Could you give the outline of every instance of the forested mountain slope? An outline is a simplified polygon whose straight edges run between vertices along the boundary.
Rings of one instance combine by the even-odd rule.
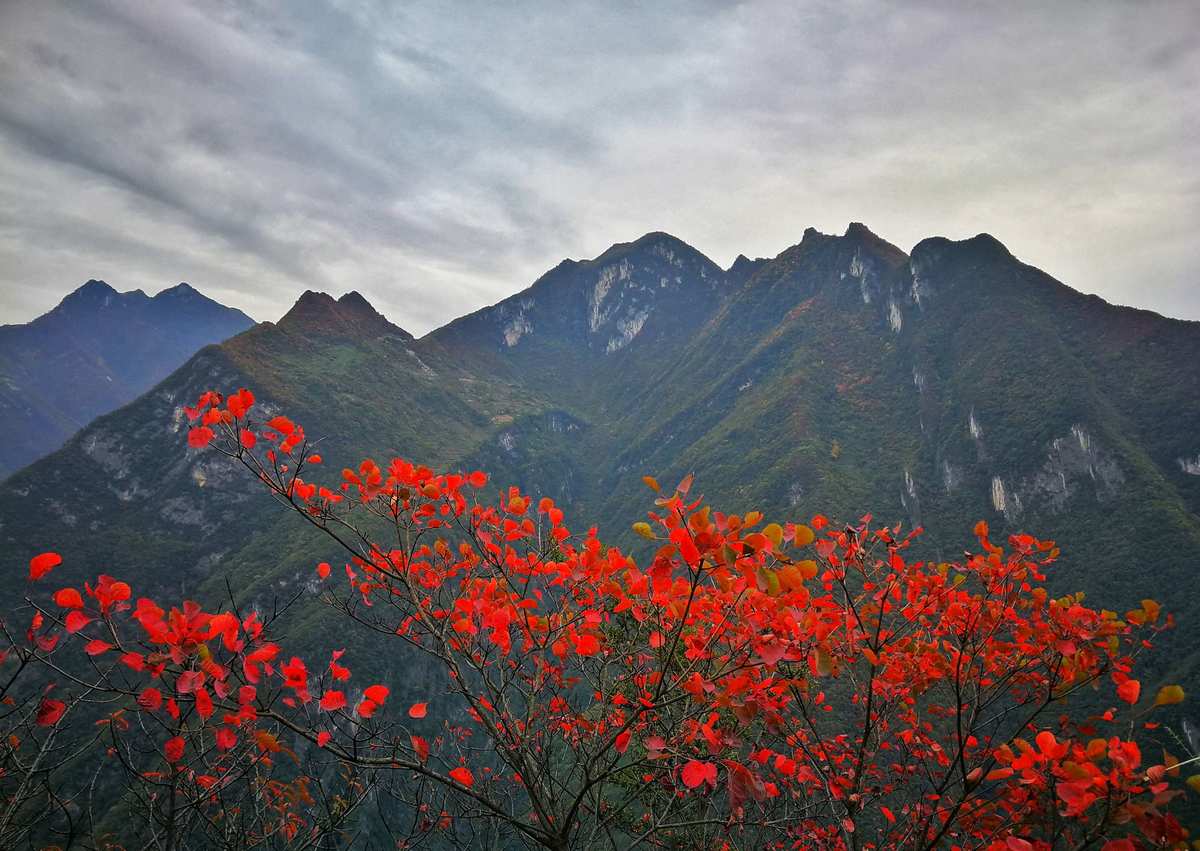
[[[523,292],[417,339],[388,322],[360,297],[306,293],[287,316],[205,349],[142,398],[90,425],[58,452],[14,476],[0,488],[0,531],[6,569],[17,574],[31,553],[53,547],[67,555],[64,582],[102,569],[186,595],[222,595],[227,576],[240,599],[266,606],[312,580],[312,565],[330,554],[327,545],[212,454],[187,448],[182,408],[206,389],[253,388],[267,411],[287,411],[317,442],[332,477],[367,454],[491,470],[498,485],[517,484],[560,500],[580,530],[596,523],[609,538],[631,544],[628,528],[648,507],[640,476],[697,474],[697,488],[718,507],[762,510],[780,519],[827,515],[924,526],[926,554],[958,557],[981,517],[998,532],[1028,531],[1058,541],[1065,552],[1052,583],[1061,591],[1084,589],[1093,604],[1119,609],[1154,596],[1181,621],[1149,670],[1196,683],[1200,598],[1191,593],[1200,556],[1200,325],[1106,304],[1021,263],[992,237],[923,240],[908,255],[855,223],[841,237],[807,231],[800,242],[771,260],[740,260],[727,272],[681,241],[656,232],[586,262],[565,261]],[[290,618],[307,642],[345,642],[309,594]]]

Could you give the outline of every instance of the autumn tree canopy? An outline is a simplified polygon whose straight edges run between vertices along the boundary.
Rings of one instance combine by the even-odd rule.
[[[695,494],[691,476],[671,490],[646,477],[654,506],[634,530],[646,543],[628,551],[602,542],[596,529],[572,529],[554,501],[495,486],[483,472],[443,473],[400,459],[363,462],[329,478],[300,425],[281,415],[258,420],[251,392],[209,393],[190,409],[189,445],[246,467],[270,496],[338,546],[344,558],[312,566],[330,615],[374,636],[380,651],[433,660],[437,682],[362,680],[348,654],[313,659],[272,639],[273,615],[149,599],[113,576],[54,590],[54,552],[32,559],[31,621],[7,649],[0,843],[9,847],[38,831],[34,813],[56,811],[59,845],[116,843],[156,848],[342,847],[364,836],[404,847],[931,849],[1185,848],[1188,834],[1169,809],[1184,792],[1188,755],[1143,751],[1156,707],[1184,699],[1175,685],[1143,694],[1134,661],[1170,621],[1151,600],[1124,614],[1088,608],[1080,596],[1050,597],[1043,584],[1059,550],[1027,534],[996,542],[979,522],[972,551],[953,564],[914,556],[917,534],[862,518],[846,526],[816,514],[801,523],[720,511]],[[88,747],[125,777],[129,836],[96,837],[89,821],[86,784],[66,781]],[[433,694],[453,711],[436,720],[427,704]]]

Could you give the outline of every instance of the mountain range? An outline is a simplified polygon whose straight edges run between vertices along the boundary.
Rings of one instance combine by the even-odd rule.
[[[0,479],[61,446],[72,435],[96,417],[124,405],[162,380],[205,345],[222,341],[253,326],[253,321],[241,311],[223,306],[183,283],[150,297],[140,290],[120,293],[103,281],[91,280],[63,299],[54,309],[26,324],[0,325]]]
[[[417,339],[376,312],[362,296],[305,292],[286,316],[202,349],[143,396],[89,424],[60,449],[0,483],[0,561],[15,576],[33,553],[54,547],[64,554],[63,582],[104,571],[181,596],[213,598],[226,594],[226,576],[242,602],[263,606],[313,580],[313,564],[333,554],[321,539],[286,516],[227,462],[187,447],[184,407],[206,389],[252,388],[266,412],[283,411],[304,425],[332,470],[396,453],[431,465],[488,469],[500,485],[514,484],[559,500],[578,529],[595,523],[610,540],[639,549],[628,529],[649,507],[642,474],[672,480],[695,471],[698,491],[725,511],[763,510],[775,519],[862,516],[924,528],[922,551],[930,557],[961,557],[975,520],[986,519],[997,534],[1024,531],[1058,541],[1064,553],[1050,580],[1057,591],[1085,590],[1092,604],[1120,610],[1155,597],[1180,623],[1147,660],[1150,676],[1200,685],[1200,595],[1193,593],[1200,555],[1200,326],[1083,295],[1017,259],[994,237],[924,239],[907,253],[854,223],[841,236],[806,230],[800,242],[770,260],[740,257],[726,270],[672,235],[652,233],[585,261],[564,261],[521,292]],[[303,642],[341,646],[338,624],[307,596],[288,622]]]

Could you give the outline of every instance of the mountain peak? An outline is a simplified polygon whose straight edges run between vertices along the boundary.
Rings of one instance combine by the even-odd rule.
[[[63,299],[62,304],[70,302],[74,303],[93,302],[107,298],[119,296],[119,292],[105,281],[96,279],[91,279],[70,293]]]
[[[670,262],[687,259],[710,268],[714,271],[719,271],[719,267],[704,254],[681,239],[663,231],[652,231],[631,242],[614,244],[589,263],[596,264],[605,264],[638,252],[650,252]]]
[[[189,284],[185,282],[182,282],[172,287],[163,290],[156,294],[155,298],[164,297],[173,298],[193,296],[202,296],[199,292]]]
[[[746,282],[759,268],[770,262],[764,258],[749,259],[745,254],[739,254],[725,273],[727,278],[736,285]]]
[[[987,233],[981,233],[967,239],[955,240],[940,236],[927,238],[919,242],[912,250],[914,258],[920,255],[937,257],[950,253],[962,256],[971,256],[983,259],[1000,259],[1015,260],[1014,256],[998,239]]]
[[[413,339],[412,335],[392,323],[374,309],[364,296],[355,291],[348,292],[336,300],[328,293],[306,290],[278,323],[278,327],[299,333],[332,336],[363,336],[374,337],[389,334],[399,335],[407,340]]]
[[[145,294],[138,290],[122,294],[103,280],[91,279],[65,297],[51,313],[55,313],[99,310],[140,297],[145,298]]]
[[[80,294],[96,294],[100,293],[105,294],[115,294],[117,291],[105,281],[97,279],[90,279],[74,291],[71,295]]]

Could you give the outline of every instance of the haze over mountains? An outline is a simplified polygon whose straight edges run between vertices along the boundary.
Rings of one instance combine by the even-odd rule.
[[[576,531],[596,523],[610,540],[631,543],[628,529],[650,506],[642,474],[670,480],[695,470],[698,491],[725,510],[762,509],[775,520],[807,518],[818,512],[848,520],[871,511],[879,521],[925,526],[924,553],[956,558],[969,543],[972,523],[985,518],[997,532],[1027,531],[1059,541],[1065,554],[1051,581],[1059,591],[1085,589],[1092,604],[1119,609],[1153,596],[1181,621],[1150,660],[1150,673],[1195,682],[1200,600],[1191,593],[1200,555],[1200,326],[1086,297],[1015,258],[993,237],[923,240],[908,254],[854,223],[840,236],[806,230],[800,242],[769,261],[740,258],[726,271],[675,237],[655,232],[584,262],[564,261],[518,294],[416,339],[377,313],[361,296],[305,293],[287,315],[200,351],[143,397],[85,427],[66,446],[0,484],[0,539],[4,570],[21,571],[30,554],[55,547],[65,556],[63,583],[106,570],[141,586],[169,586],[176,595],[210,597],[224,593],[224,575],[235,577],[239,599],[262,605],[311,578],[313,564],[330,555],[321,539],[286,516],[221,458],[187,448],[183,407],[207,389],[253,388],[267,412],[285,411],[317,439],[331,479],[364,456],[400,455],[433,465],[489,469],[499,485],[517,484],[561,501]],[[342,641],[312,600],[293,613],[293,629],[313,643]]]
[[[103,281],[89,280],[47,313],[26,324],[0,326],[0,479],[58,447],[69,437],[100,414],[114,410],[154,386],[203,346],[226,339],[255,324],[245,313],[210,300],[184,282],[150,297],[140,290],[120,293]]]

